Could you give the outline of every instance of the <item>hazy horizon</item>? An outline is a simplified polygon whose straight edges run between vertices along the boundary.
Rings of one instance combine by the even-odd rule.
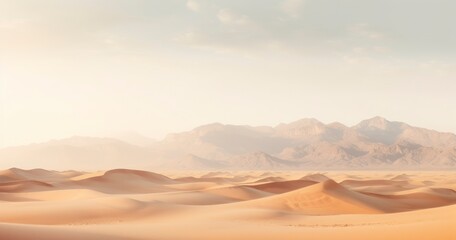
[[[278,127],[283,124],[291,124],[291,123],[306,119],[313,119],[318,121],[326,125],[334,123],[338,123],[342,124],[347,127],[351,128],[356,126],[362,122],[368,120],[379,118],[393,123],[396,122],[402,123],[409,124],[409,123],[392,119],[387,119],[381,116],[372,116],[372,117],[365,119],[360,120],[354,124],[350,125],[346,124],[336,121],[323,122],[318,119],[310,117],[306,118],[295,119],[294,121],[286,122],[280,122],[276,124],[270,125],[259,125],[237,124],[233,124],[221,122],[213,122],[191,127],[180,132],[170,132],[159,138],[155,138],[142,133],[141,132],[133,131],[115,132],[104,135],[84,135],[74,134],[65,136],[58,138],[45,139],[41,141],[32,142],[16,145],[4,146],[0,146],[0,150],[2,148],[14,147],[32,144],[36,144],[43,143],[51,141],[56,141],[76,137],[101,138],[110,138],[119,140],[124,141],[131,144],[136,141],[140,141],[142,137],[152,141],[160,141],[164,140],[168,136],[174,134],[179,134],[192,131],[200,127],[207,126],[215,124],[221,124],[225,126],[237,126],[260,127],[270,127],[274,128]],[[432,129],[421,126],[410,125],[410,126],[420,128],[436,131],[440,133],[447,133],[456,134],[453,132],[439,131],[435,129]]]
[[[147,239],[230,240],[235,239],[398,240],[406,238],[413,240],[456,240],[456,36],[456,1],[448,0],[247,0],[0,0],[0,239],[19,240],[52,239],[65,240],[143,240]]]
[[[168,133],[185,131],[212,122],[259,126],[289,122],[306,117],[313,117],[327,123],[337,121],[349,126],[376,115],[418,126],[444,132],[456,132],[456,111],[452,106],[456,99],[454,92],[456,88],[455,33],[452,26],[456,19],[452,11],[456,6],[454,1],[383,1],[379,2],[292,0],[252,1],[247,4],[243,1],[172,0],[168,1],[62,1],[2,0],[0,6],[0,147],[20,145],[77,135],[92,136],[106,136],[127,132],[137,132],[152,138],[161,139]]]

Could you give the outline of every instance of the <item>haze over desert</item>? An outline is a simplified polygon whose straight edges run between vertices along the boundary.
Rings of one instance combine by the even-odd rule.
[[[162,0],[0,0],[0,240],[375,240],[456,240],[456,13],[456,1],[450,0]]]
[[[36,144],[0,149],[3,166],[26,166],[29,170],[13,167],[0,172],[0,239],[307,239],[363,239],[367,238],[376,239],[454,239],[456,235],[456,180],[454,171],[456,164],[456,135],[411,126],[407,124],[374,117],[351,127],[336,123],[324,124],[314,119],[304,119],[274,127],[258,127],[212,124],[201,126],[187,132],[170,134],[162,141],[132,141],[127,139],[76,137]],[[141,170],[127,169],[135,165]],[[32,167],[45,166],[55,170]],[[113,170],[110,166],[122,167]]]

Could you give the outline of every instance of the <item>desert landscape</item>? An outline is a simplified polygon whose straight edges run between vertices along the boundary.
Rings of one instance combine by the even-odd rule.
[[[0,240],[352,240],[456,240],[456,30],[456,1],[376,0],[80,0],[0,0]]]
[[[456,179],[453,172],[385,172],[377,171],[313,172],[291,171],[278,172],[258,171],[226,172],[168,172],[162,174],[138,170],[118,169],[101,172],[49,171],[42,169],[25,170],[14,168],[0,172],[0,239],[9,239],[194,239],[392,239],[456,239]]]
[[[14,166],[0,172],[0,239],[170,239],[367,239],[435,239],[452,240],[456,238],[456,135],[413,126],[375,116],[350,127],[337,123],[326,124],[314,119],[304,119],[272,127],[256,127],[235,125],[209,124],[185,132],[170,134],[159,142],[140,135],[127,139],[82,137],[78,136],[34,144],[0,149],[1,166]]]

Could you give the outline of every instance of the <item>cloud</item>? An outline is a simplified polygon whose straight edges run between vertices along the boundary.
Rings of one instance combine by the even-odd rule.
[[[378,31],[373,30],[368,24],[364,23],[357,23],[359,24],[355,24],[349,27],[349,31],[353,34],[357,36],[375,40],[382,39],[385,37],[384,34]]]
[[[193,0],[188,0],[186,5],[189,10],[196,12],[200,11],[201,7],[199,3],[197,1]]]
[[[43,0],[44,3],[27,0],[32,6],[25,7],[21,2],[27,1],[0,0],[0,9],[5,9],[4,14],[0,14],[0,49],[4,51],[28,51],[36,49],[45,51],[61,48],[79,50],[83,49],[101,51],[106,47],[110,50],[115,46],[121,45],[134,51],[162,46],[173,48],[177,44],[219,46],[225,48],[254,52],[256,48],[264,47],[256,52],[272,49],[279,52],[284,51],[303,56],[314,55],[343,55],[352,54],[353,49],[359,47],[357,51],[378,56],[384,52],[389,55],[401,54],[413,57],[418,52],[424,55],[454,55],[456,34],[451,29],[451,22],[443,19],[453,20],[454,16],[449,13],[439,13],[445,17],[423,18],[418,12],[412,11],[406,21],[401,14],[391,14],[386,20],[378,9],[382,9],[383,4],[367,3],[361,0],[345,1],[336,4],[335,1],[287,0],[241,2],[240,0],[226,1],[215,0],[155,1],[141,1],[135,4],[124,1],[117,1],[106,4],[95,4],[91,1],[64,2],[57,4],[50,0]],[[450,9],[450,6],[437,6],[425,3],[426,8]],[[397,9],[408,9],[408,4],[398,3]]]
[[[220,9],[217,15],[218,20],[222,23],[226,25],[235,25],[242,26],[250,24],[252,22],[249,17],[245,15],[241,15],[234,12],[228,9]]]
[[[300,16],[302,9],[305,3],[305,1],[303,0],[284,0],[281,5],[281,9],[283,12],[291,17],[296,18]]]

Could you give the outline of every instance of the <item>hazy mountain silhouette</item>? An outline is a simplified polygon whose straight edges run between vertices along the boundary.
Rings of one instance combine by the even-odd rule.
[[[137,145],[110,138],[75,137],[38,144],[0,149],[0,166],[4,168],[15,167],[29,168],[38,167],[54,169],[99,169],[120,167],[184,169],[243,169],[248,170],[330,168],[336,169],[355,168],[393,168],[428,169],[456,167],[456,135],[411,126],[405,123],[389,121],[379,116],[362,121],[351,128],[339,123],[325,124],[315,119],[302,119],[294,122],[273,127],[259,127],[228,125],[217,123],[201,126],[187,132],[170,134],[164,140],[145,145]]]

